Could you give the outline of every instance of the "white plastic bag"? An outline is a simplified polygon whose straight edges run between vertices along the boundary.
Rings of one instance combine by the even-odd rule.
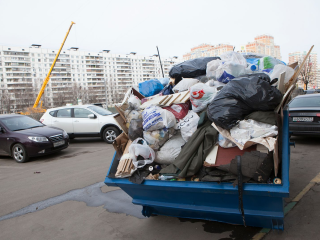
[[[230,130],[231,137],[233,138],[239,143],[243,145],[248,141],[251,139],[259,138],[263,138],[276,136],[278,135],[277,126],[259,122],[256,121],[251,119],[247,119],[249,120],[244,120],[240,121],[238,125],[234,127]]]
[[[144,131],[152,131],[164,128],[164,127],[169,128],[174,127],[176,123],[176,120],[174,114],[169,111],[168,111],[157,106],[151,106],[147,108],[142,112],[143,123],[143,127]]]
[[[190,100],[192,104],[192,107],[193,111],[198,112],[199,112],[205,109],[210,102],[212,101],[215,96],[217,92],[216,88],[210,87],[203,83],[197,83],[190,88]]]
[[[173,89],[174,92],[180,92],[188,90],[189,88],[199,82],[199,80],[197,79],[189,78],[185,78],[183,79],[176,85],[175,86]]]
[[[274,78],[279,78],[280,74],[284,72],[285,72],[285,77],[284,84],[285,84],[290,80],[294,73],[294,69],[285,65],[279,64],[278,64],[274,66],[273,70],[269,75],[271,80],[276,79]],[[274,84],[277,85],[277,83]]]
[[[193,111],[189,111],[187,115],[182,119],[179,121],[178,125],[178,129],[182,130],[181,131],[181,135],[185,142],[187,142],[189,139],[197,129],[198,124],[200,117]]]
[[[133,141],[129,148],[129,154],[132,156],[133,160],[133,164],[135,167],[136,168],[141,168],[145,166],[147,164],[149,164],[153,162],[155,158],[155,153],[153,149],[149,147],[147,143],[144,139],[140,138],[137,138],[137,139]],[[137,157],[140,156],[144,158],[144,160],[137,160]],[[143,144],[139,144],[140,140],[142,143]]]
[[[141,104],[141,100],[136,96],[133,94],[131,94],[128,100],[128,103],[131,108],[138,110]]]
[[[163,145],[160,150],[156,152],[155,162],[159,163],[160,164],[171,164],[180,153],[181,151],[181,147],[186,143],[183,139],[181,135],[182,134],[176,134]]]
[[[214,77],[214,78],[216,77],[216,73],[215,72],[220,65],[221,62],[223,62],[219,59],[215,60],[213,60],[207,63],[206,76],[209,78]]]
[[[206,76],[209,77],[213,77],[220,82],[225,83],[227,83],[232,79],[241,75],[246,74],[247,62],[246,60],[241,53],[239,53],[231,51],[232,52],[228,52],[224,53],[220,56],[221,60],[214,60],[208,63],[207,66],[207,72]]]
[[[223,135],[219,133],[219,145],[224,148],[229,148],[234,147],[237,145],[235,144],[231,141],[223,136]]]
[[[221,82],[223,83],[227,83],[234,78],[238,77],[241,75],[246,74],[246,67],[243,65],[235,62],[227,61],[229,62],[224,62],[220,64],[220,65],[216,71],[216,79]]]
[[[236,52],[232,51],[228,51],[230,52],[226,52],[220,55],[221,60],[224,62],[231,62],[242,65],[242,66],[247,67],[247,62],[246,60],[241,53]]]

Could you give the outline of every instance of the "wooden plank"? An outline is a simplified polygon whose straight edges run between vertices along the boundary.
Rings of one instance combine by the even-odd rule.
[[[284,72],[280,74],[278,81],[278,85],[277,87],[279,91],[283,94],[284,94],[285,90],[284,82],[285,78],[285,74],[287,73]]]
[[[172,97],[174,98],[168,102],[167,105],[167,106],[171,106],[177,98],[179,98],[181,94],[179,93],[176,97]]]
[[[128,133],[128,128],[126,126],[126,121],[124,120],[123,119],[120,114],[118,114],[114,116],[114,118],[120,126],[123,132],[127,135]]]
[[[122,110],[116,105],[115,106],[115,107],[118,112],[125,122],[126,122],[126,119],[124,115]]]
[[[165,98],[164,98],[159,102],[160,106],[168,97],[168,95],[166,95]]]
[[[125,154],[129,153],[129,148],[132,143],[132,142],[130,139],[127,143],[127,144],[124,150],[123,154]]]
[[[180,100],[181,103],[185,103],[186,101],[190,99],[190,95],[188,90]]]
[[[166,103],[174,96],[172,95],[167,95],[169,96],[162,104],[162,105],[166,105]]]

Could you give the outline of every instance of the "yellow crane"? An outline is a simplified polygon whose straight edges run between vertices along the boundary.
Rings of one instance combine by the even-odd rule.
[[[42,108],[42,101],[39,109],[38,106],[41,98],[48,83],[50,79],[51,73],[59,56],[62,49],[68,36],[70,31],[72,27],[75,23],[72,21],[70,26],[62,43],[59,50],[56,55],[54,60],[46,77],[39,92],[34,104],[32,108],[29,108],[27,112],[21,114],[28,115],[30,115],[30,112],[37,113],[43,113],[47,110]]]

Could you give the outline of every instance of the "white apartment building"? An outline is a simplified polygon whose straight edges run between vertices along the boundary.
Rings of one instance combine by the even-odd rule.
[[[115,54],[107,50],[99,52],[80,51],[77,47],[66,50],[62,50],[53,70],[43,98],[46,108],[64,104],[71,101],[75,94],[80,98],[84,96],[82,92],[86,92],[86,102],[92,103],[99,102],[106,103],[106,94],[107,98],[108,106],[112,106],[117,103],[121,102],[128,88],[134,86],[138,86],[139,82],[155,78],[162,78],[162,73],[159,59],[157,55],[149,56],[142,56],[132,52],[129,54]],[[45,49],[38,45],[34,44],[29,48],[0,46],[0,112],[17,112],[21,111],[26,107],[32,106],[44,80],[58,51],[55,49]],[[166,59],[161,59],[164,75],[165,77],[169,77],[169,69],[180,60],[176,57]]]

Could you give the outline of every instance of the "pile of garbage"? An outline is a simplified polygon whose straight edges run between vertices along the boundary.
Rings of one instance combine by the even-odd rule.
[[[118,137],[113,144],[119,156],[119,162],[115,178],[127,178],[134,183],[141,184],[145,179],[152,180],[224,182],[237,182],[239,174],[244,182],[266,183],[273,184],[281,182],[281,176],[278,170],[281,157],[278,152],[281,132],[281,118],[277,110],[284,97],[284,85],[288,83],[294,73],[294,69],[281,61],[269,56],[263,56],[256,54],[245,55],[235,52],[227,52],[218,57],[206,57],[189,60],[173,66],[169,74],[171,78],[157,79],[152,79],[139,84],[139,92],[134,88],[129,90],[122,104],[116,108],[120,113],[115,117],[124,132]],[[279,83],[279,75],[285,71],[285,78]],[[241,162],[237,161],[240,155]],[[241,166],[239,173],[239,163]]]

